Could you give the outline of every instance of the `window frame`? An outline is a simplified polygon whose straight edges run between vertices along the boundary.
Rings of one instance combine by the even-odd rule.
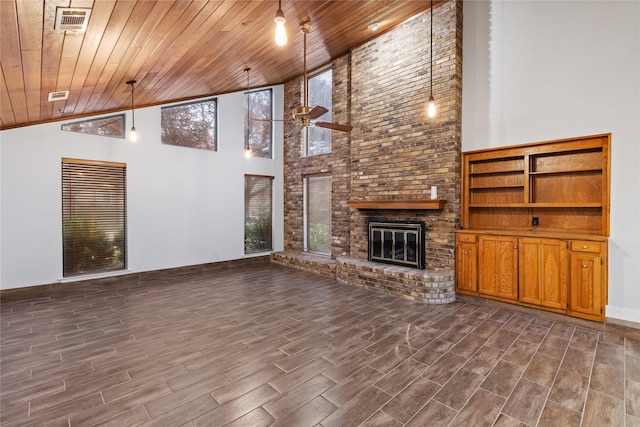
[[[213,152],[217,152],[219,147],[219,125],[218,120],[219,112],[218,97],[214,97],[212,98],[200,99],[188,102],[173,104],[171,105],[161,106],[160,119],[160,139],[162,144],[177,147],[197,149]],[[211,148],[198,147],[193,145],[187,145],[175,144],[170,142],[166,142],[164,137],[163,114],[164,111],[196,104],[208,103],[211,102],[215,105],[215,116],[213,121],[213,125],[215,128],[213,134],[213,147]]]
[[[244,253],[246,255],[250,255],[258,253],[270,252],[273,251],[273,228],[275,211],[274,206],[275,191],[274,184],[275,176],[266,175],[246,174],[244,176]],[[247,232],[247,224],[249,205],[250,199],[247,198],[247,178],[260,179],[268,180],[270,189],[269,200],[269,216],[270,222],[269,227],[270,227],[268,240],[269,244],[269,248],[261,248],[254,250],[247,251],[247,241],[248,237]]]
[[[312,104],[311,99],[311,80],[325,73],[330,72],[331,74],[330,94],[331,100],[331,105],[321,105],[329,110],[329,111],[317,119],[318,120],[332,122],[333,98],[333,66],[330,64],[315,71],[307,76],[307,82],[302,83],[306,85],[308,93],[306,94],[308,103]],[[313,127],[313,129],[328,135],[328,142],[329,146],[327,151],[315,153],[310,153],[309,147],[310,139],[309,133],[312,128],[311,126],[305,128],[303,135],[303,140],[304,150],[303,150],[305,157],[309,157],[326,154],[330,154],[332,151],[332,142],[333,144],[332,134],[330,129]],[[307,105],[312,109],[315,105]]]
[[[93,274],[101,274],[126,270],[128,265],[127,189],[127,163],[65,158],[61,158],[62,265],[63,277],[67,278]],[[100,191],[95,184],[99,183],[104,187],[113,187],[108,190]],[[113,258],[110,265],[105,264],[107,254]],[[93,239],[93,245],[86,245],[86,238]],[[72,267],[72,263],[84,267],[77,269]],[[74,173],[82,178],[73,180]],[[120,232],[120,239],[115,239]],[[87,256],[86,251],[92,251]]]
[[[253,157],[273,159],[273,141],[274,137],[273,114],[273,88],[264,88],[262,89],[257,89],[244,92],[244,95],[243,99],[245,104],[244,113],[244,125],[245,129],[244,136],[244,147],[250,149]],[[268,117],[259,119],[268,121],[269,131],[268,156],[256,156],[257,151],[251,146],[251,131],[254,126],[250,126],[249,119],[249,111],[250,105],[249,103],[251,95],[260,92],[269,92],[269,106]]]
[[[95,117],[82,120],[67,122],[61,124],[61,131],[76,133],[79,133],[85,135],[91,135],[103,137],[107,137],[121,139],[125,139],[126,135],[126,116],[123,112],[119,114],[109,115],[107,116]],[[121,122],[121,127],[119,135],[111,135],[95,133],[87,132],[82,132],[69,129],[65,129],[65,126],[80,125],[84,123],[94,122],[101,120],[110,119],[113,118],[120,118]]]
[[[333,224],[332,217],[332,192],[333,178],[331,174],[323,173],[318,174],[311,174],[303,177],[303,251],[319,255],[331,257],[332,253],[333,240],[332,229]],[[329,196],[328,223],[329,230],[328,231],[329,247],[327,251],[318,250],[310,247],[310,243],[309,210],[310,205],[309,201],[310,197],[309,192],[309,179],[321,179],[323,178],[328,178],[329,182],[329,187],[328,192]]]

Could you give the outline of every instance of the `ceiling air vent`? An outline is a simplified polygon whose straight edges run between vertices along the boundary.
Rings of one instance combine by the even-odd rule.
[[[57,101],[64,100],[68,99],[69,91],[58,91],[56,92],[49,92],[48,97],[48,101]]]
[[[91,11],[91,9],[83,8],[64,8],[58,7],[56,11],[55,29],[59,31],[70,31],[81,32],[86,30],[87,25]]]

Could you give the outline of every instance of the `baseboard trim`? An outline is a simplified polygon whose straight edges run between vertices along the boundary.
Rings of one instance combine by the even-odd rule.
[[[79,276],[58,281],[54,283],[15,288],[4,289],[0,290],[0,302],[9,302],[32,299],[46,298],[72,291],[80,284],[87,286],[102,286],[110,284],[127,282],[139,284],[151,284],[160,277],[164,279],[173,277],[174,278],[195,277],[217,271],[230,269],[241,266],[250,266],[265,265],[270,263],[270,254],[248,257],[239,259],[156,270],[140,272],[120,271],[113,274]]]

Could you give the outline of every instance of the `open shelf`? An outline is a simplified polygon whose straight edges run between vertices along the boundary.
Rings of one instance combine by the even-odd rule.
[[[521,169],[504,170],[500,171],[484,172],[472,172],[468,174],[471,176],[494,175],[516,174],[523,174],[524,170],[520,168]]]
[[[595,168],[593,169],[569,169],[560,171],[538,172],[529,172],[529,176],[540,175],[549,175],[568,174],[591,173],[602,173],[602,168]]]
[[[492,189],[511,188],[524,188],[524,185],[499,185],[497,186],[471,186],[470,188],[471,190],[480,189]]]
[[[594,136],[490,149],[463,153],[462,196],[462,227],[466,229],[484,229],[531,230],[532,217],[539,217],[540,227],[550,231],[571,231],[574,227],[571,218],[575,217],[580,229],[585,232],[605,236],[609,235],[609,195],[610,135],[596,135]]]

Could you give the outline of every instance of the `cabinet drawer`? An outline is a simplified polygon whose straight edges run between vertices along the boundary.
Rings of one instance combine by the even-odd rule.
[[[476,241],[477,236],[474,234],[457,234],[457,242],[464,243],[475,243]]]
[[[590,241],[571,241],[571,250],[581,252],[600,253],[602,248],[602,243],[598,242]]]

